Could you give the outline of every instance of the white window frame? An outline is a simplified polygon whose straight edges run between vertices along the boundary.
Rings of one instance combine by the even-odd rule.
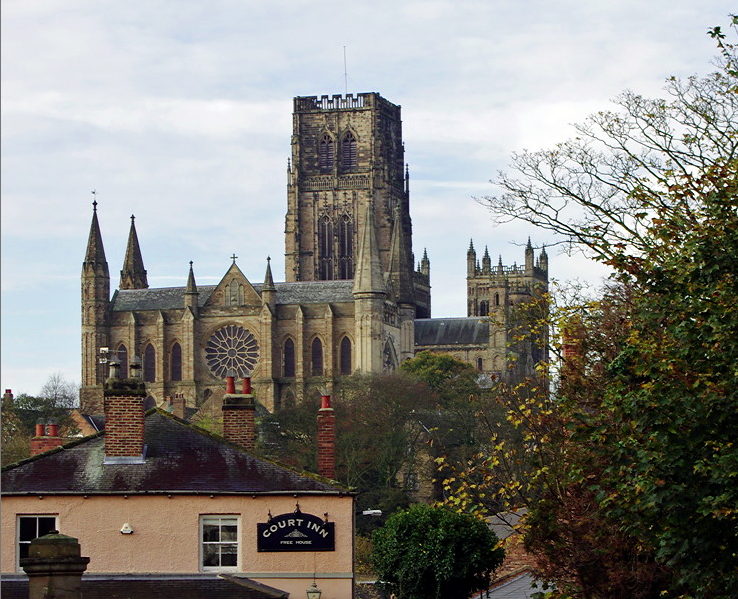
[[[33,539],[38,538],[37,536],[32,539],[21,539],[21,519],[27,519],[32,518],[36,519],[36,535],[39,531],[39,518],[53,518],[54,522],[53,527],[49,530],[59,530],[58,521],[58,514],[46,514],[17,514],[16,519],[15,551],[16,557],[16,567],[17,571],[23,571],[20,565],[21,553],[21,545],[30,545],[30,543]]]
[[[201,514],[199,521],[199,570],[205,572],[229,572],[240,571],[241,559],[241,517],[237,514]],[[236,565],[232,566],[207,566],[204,564],[205,550],[206,545],[210,546],[217,545],[235,545],[236,555]],[[205,524],[212,524],[217,522],[219,526],[236,523],[236,537],[234,541],[205,541],[204,536],[204,528]]]

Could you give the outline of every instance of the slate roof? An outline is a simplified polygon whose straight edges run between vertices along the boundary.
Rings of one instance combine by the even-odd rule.
[[[199,429],[159,409],[154,409],[146,413],[145,426],[146,455],[143,464],[104,464],[104,432],[75,442],[4,468],[2,472],[2,495],[35,494],[100,494],[115,493],[138,494],[173,493],[242,494],[347,494],[345,489],[328,483],[319,477],[299,473],[252,455],[240,447]]]
[[[354,280],[338,280],[332,281],[288,282],[276,283],[277,297],[277,305],[293,304],[354,302],[353,291]],[[261,292],[261,285],[253,285],[257,292]]]
[[[331,281],[291,282],[276,283],[276,300],[278,305],[323,303],[334,303],[353,302],[353,280],[348,280]],[[117,312],[180,309],[184,309],[184,299],[185,287],[172,287],[170,288],[158,288],[123,290],[118,290],[114,293],[111,304],[111,310]],[[198,306],[203,307],[218,285],[199,286]],[[252,285],[257,292],[261,294],[262,284]]]
[[[183,309],[185,305],[184,300],[185,287],[171,287],[169,288],[159,288],[118,290],[114,293],[111,304],[112,311],[154,310]],[[198,306],[202,307],[216,288],[216,284],[209,286],[198,286]]]
[[[207,574],[186,575],[178,574],[168,575],[112,574],[108,575],[84,574],[82,578],[82,596],[86,599],[198,599],[205,597],[212,599],[277,599],[290,597],[287,593],[242,577],[223,574],[219,575]],[[28,579],[23,575],[3,575],[1,586],[3,599],[28,599]]]
[[[466,318],[449,318],[419,319],[415,320],[415,346],[421,346],[483,345],[489,343],[489,322],[487,318],[481,317],[468,317]]]
[[[533,586],[536,582],[535,578],[530,572],[526,571],[516,575],[512,576],[504,582],[480,595],[485,599],[529,599],[536,595],[542,591],[540,584],[537,588]]]

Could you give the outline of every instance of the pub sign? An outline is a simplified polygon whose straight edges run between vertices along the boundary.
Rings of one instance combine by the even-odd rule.
[[[257,551],[262,552],[301,551],[335,551],[335,544],[334,523],[321,518],[314,515],[302,513],[298,509],[293,512],[272,517],[265,523],[257,523]]]

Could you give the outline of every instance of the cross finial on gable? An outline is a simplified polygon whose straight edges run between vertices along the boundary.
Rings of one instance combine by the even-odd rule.
[[[95,213],[97,204],[96,197],[96,190],[92,190],[91,193],[93,196],[93,210]]]
[[[233,264],[235,264],[236,260],[239,257],[235,255],[235,252],[231,257],[232,261],[233,259]]]

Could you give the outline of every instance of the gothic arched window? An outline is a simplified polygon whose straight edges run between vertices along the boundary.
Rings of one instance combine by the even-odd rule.
[[[357,142],[355,136],[350,131],[344,135],[342,142],[342,167],[345,169],[350,169],[357,166]]]
[[[323,348],[321,340],[316,337],[311,344],[311,376],[323,376]]]
[[[153,345],[149,343],[144,350],[143,379],[146,382],[154,382],[156,379],[156,353]]]
[[[128,378],[128,354],[126,346],[123,344],[119,344],[117,351],[117,358],[120,364],[120,378]]]
[[[334,161],[335,154],[334,151],[334,142],[330,135],[326,133],[323,136],[320,142],[319,149],[319,165],[321,172],[329,172],[332,168]]]
[[[283,351],[283,377],[295,377],[295,349],[293,340],[289,338],[284,342]]]
[[[325,215],[319,221],[318,241],[319,245],[318,251],[319,267],[319,280],[333,280],[333,266],[332,262],[333,254],[333,250],[332,246],[333,240],[333,224],[329,216]]]
[[[478,359],[477,357],[477,370],[479,371],[483,371],[483,360],[480,356]]]
[[[175,342],[172,346],[170,352],[170,379],[173,381],[182,381],[182,351],[180,343]]]
[[[340,343],[339,354],[340,363],[339,368],[341,375],[352,375],[352,346],[351,341],[348,336],[345,336]]]
[[[348,215],[344,215],[341,220],[339,231],[339,257],[340,279],[353,279],[353,228],[351,219]]]
[[[500,304],[500,298],[499,293],[495,293],[494,298],[494,304],[495,306],[499,306]]]
[[[489,302],[485,301],[482,301],[479,308],[480,316],[487,316],[489,313]]]

